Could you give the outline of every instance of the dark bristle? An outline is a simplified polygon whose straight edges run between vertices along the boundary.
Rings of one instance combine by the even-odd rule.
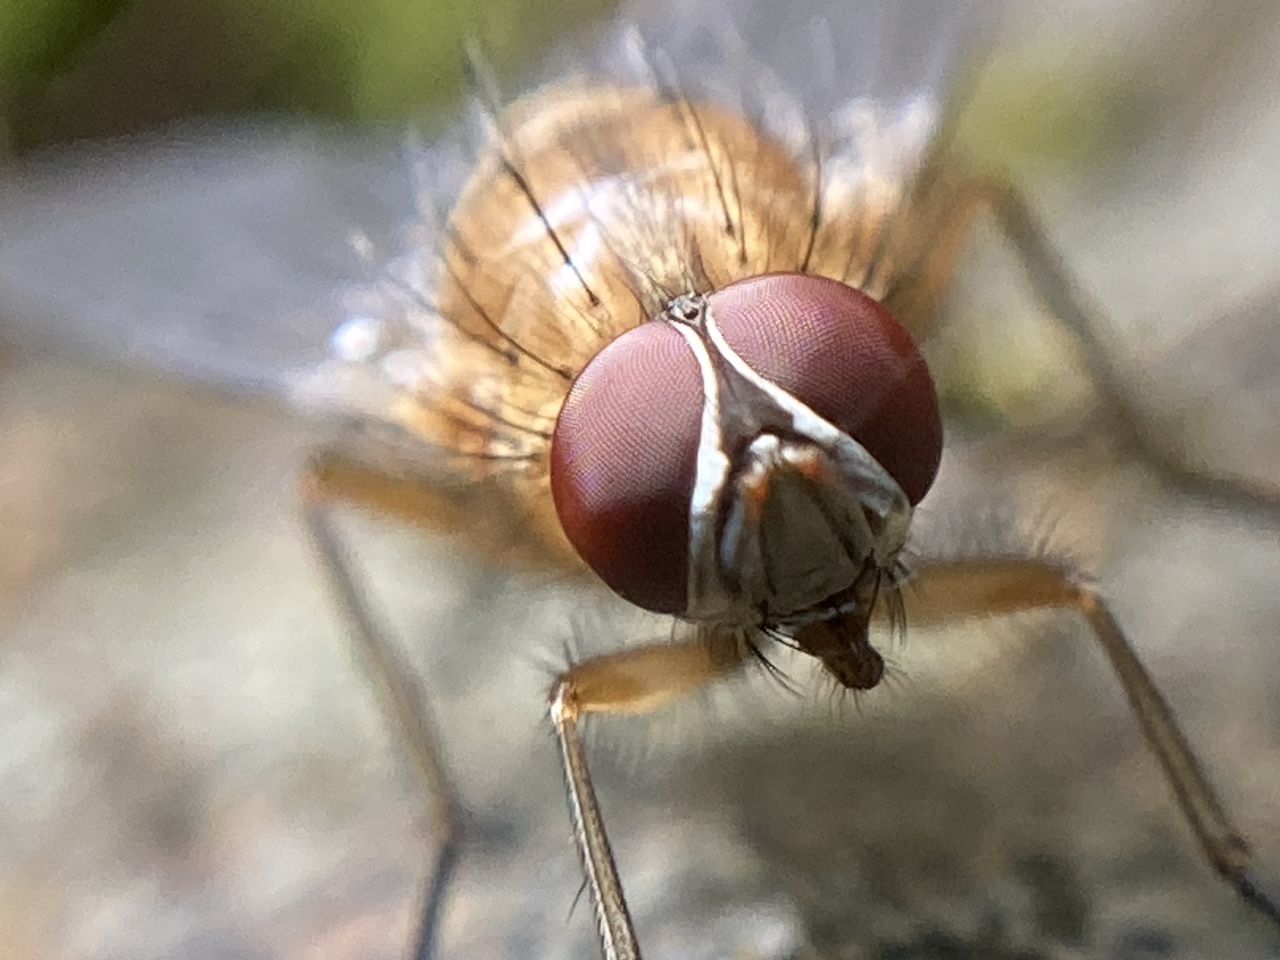
[[[493,352],[507,364],[513,365],[518,362],[516,354],[503,350],[490,339],[462,326],[455,317],[441,311],[419,291],[391,272],[387,272],[384,277],[385,282],[389,283],[396,291],[407,298],[412,304],[432,318],[447,324],[467,340]]]
[[[466,408],[484,417],[492,425],[501,426],[536,439],[549,441],[552,435],[551,431],[516,422],[492,409],[476,402],[459,396],[456,400]]]
[[[505,106],[499,90],[495,71],[481,48],[478,38],[472,36],[465,40],[462,47],[462,60],[461,64],[464,83],[483,106],[488,116],[495,120],[500,116]]]
[[[547,360],[522,344],[508,333],[493,319],[445,258],[444,263],[445,269],[457,288],[486,327],[520,355],[567,382],[571,382],[573,378],[572,372]]]
[[[599,297],[587,282],[578,265],[574,262],[557,230],[553,226],[527,178],[517,167],[509,155],[504,150],[501,161],[504,173],[512,180],[528,202],[542,225],[547,236],[552,242],[565,265],[571,270],[588,299],[591,306],[598,306],[600,302]]]
[[[747,647],[753,661],[763,669],[764,673],[778,684],[783,689],[794,696],[799,696],[800,692],[787,673],[771,661],[755,637],[748,634],[743,636],[742,641]]]
[[[812,154],[814,187],[809,222],[809,233],[804,254],[798,267],[798,272],[807,273],[815,250],[822,218],[823,180],[822,149],[812,122],[807,122],[808,140],[811,146]]]
[[[736,227],[730,208],[723,178],[718,168],[705,127],[696,107],[681,90],[679,96],[680,110],[694,134],[695,145],[704,156],[724,219],[724,230],[727,237],[736,237],[739,248],[739,262],[745,264],[747,259],[745,244],[745,231],[740,222]],[[742,214],[742,204],[736,169],[730,157],[729,167],[740,218]]]

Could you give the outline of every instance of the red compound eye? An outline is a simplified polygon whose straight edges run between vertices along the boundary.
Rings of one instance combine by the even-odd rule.
[[[864,446],[900,485],[913,505],[924,497],[936,476],[942,451],[942,428],[935,387],[926,365],[909,334],[886,309],[868,295],[835,280],[799,274],[773,274],[742,280],[709,296],[712,311],[730,346],[762,377],[786,391]]]
[[[698,363],[682,335],[665,323],[649,323],[628,331],[594,357],[572,386],[556,424],[551,450],[551,483],[554,502],[565,533],[586,563],[617,593],[647,610],[679,614],[687,608],[688,524],[702,414],[703,392]],[[913,504],[923,497],[935,477],[941,453],[941,427],[936,396],[927,368],[906,331],[873,299],[839,282],[800,274],[778,274],[743,280],[711,295],[708,303],[730,346],[760,375],[789,393],[861,443],[900,484]]]
[[[641,607],[658,612],[678,614],[686,610],[690,502],[694,481],[703,402],[702,381],[696,359],[682,335],[666,323],[649,323],[626,332],[595,356],[575,381],[558,418],[551,447],[551,483],[554,502],[564,531],[582,558],[615,592]]]

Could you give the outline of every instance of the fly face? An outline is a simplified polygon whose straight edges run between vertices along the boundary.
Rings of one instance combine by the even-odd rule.
[[[580,554],[615,590],[644,607],[703,622],[774,628],[824,609],[841,612],[834,599],[847,591],[864,568],[891,569],[905,541],[912,502],[891,473],[851,433],[896,441],[891,453],[926,442],[925,484],[930,483],[940,452],[937,408],[928,374],[905,333],[874,303],[853,289],[827,279],[794,273],[746,279],[717,292],[677,296],[657,319],[619,338],[589,364],[567,399],[552,444],[552,489],[561,520]],[[925,394],[923,423],[899,436],[866,417],[863,401],[914,378]],[[817,350],[773,356],[795,385],[765,378],[745,361],[732,342],[757,353],[789,325],[811,335],[814,346],[825,341],[828,370],[811,369]],[[655,420],[663,426],[652,447],[630,425]],[[846,430],[819,415],[796,395],[831,406]],[[878,383],[867,375],[884,358],[889,374]],[[670,551],[664,521],[683,531]],[[649,556],[637,557],[627,547],[648,540]],[[889,344],[896,335],[899,355]]]

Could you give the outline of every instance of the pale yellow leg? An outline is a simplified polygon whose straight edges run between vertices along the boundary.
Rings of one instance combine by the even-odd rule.
[[[428,709],[427,698],[401,648],[374,614],[363,586],[333,521],[334,504],[352,502],[368,506],[372,498],[358,494],[373,490],[388,503],[386,511],[403,516],[416,501],[414,487],[406,484],[400,496],[394,497],[397,481],[349,467],[336,469],[337,460],[324,456],[315,458],[300,481],[305,521],[330,589],[348,623],[353,652],[381,697],[384,712],[413,760],[428,800],[427,814],[440,839],[422,897],[419,928],[409,954],[414,960],[428,960],[434,953],[435,938],[445,895],[459,851],[460,829],[453,788],[441,762],[435,724]],[[355,488],[337,481],[343,478],[356,482]]]
[[[592,784],[580,729],[583,714],[645,714],[656,710],[725,676],[739,667],[750,654],[750,647],[737,632],[705,632],[690,640],[648,645],[592,658],[570,667],[554,684],[550,699],[550,715],[560,741],[576,838],[596,912],[603,954],[606,960],[638,960],[640,952],[601,813]]]
[[[966,620],[1055,608],[1074,612],[1082,618],[1109,659],[1183,813],[1213,868],[1249,903],[1280,926],[1280,905],[1257,888],[1251,869],[1254,859],[1247,843],[1230,820],[1164,698],[1125,637],[1096,588],[1067,569],[1046,560],[1026,558],[993,558],[922,565],[904,589],[906,621],[913,626],[941,626]]]

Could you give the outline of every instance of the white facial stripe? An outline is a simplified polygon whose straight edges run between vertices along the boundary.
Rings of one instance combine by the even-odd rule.
[[[911,512],[910,503],[905,493],[893,478],[864,447],[789,393],[762,377],[747,364],[726,341],[708,301],[704,307],[703,326],[713,346],[737,374],[771,399],[791,420],[792,429],[830,452],[842,472],[859,483],[859,498],[886,522],[886,539],[897,541],[885,544],[886,552],[896,552],[904,543]]]
[[[703,385],[703,406],[694,486],[689,508],[689,559],[687,592],[688,604],[687,615],[696,618],[710,618],[728,611],[731,605],[718,576],[716,533],[717,506],[728,482],[731,463],[725,452],[720,426],[719,384],[708,349],[695,331],[686,324],[668,322],[686,341],[698,363]]]

